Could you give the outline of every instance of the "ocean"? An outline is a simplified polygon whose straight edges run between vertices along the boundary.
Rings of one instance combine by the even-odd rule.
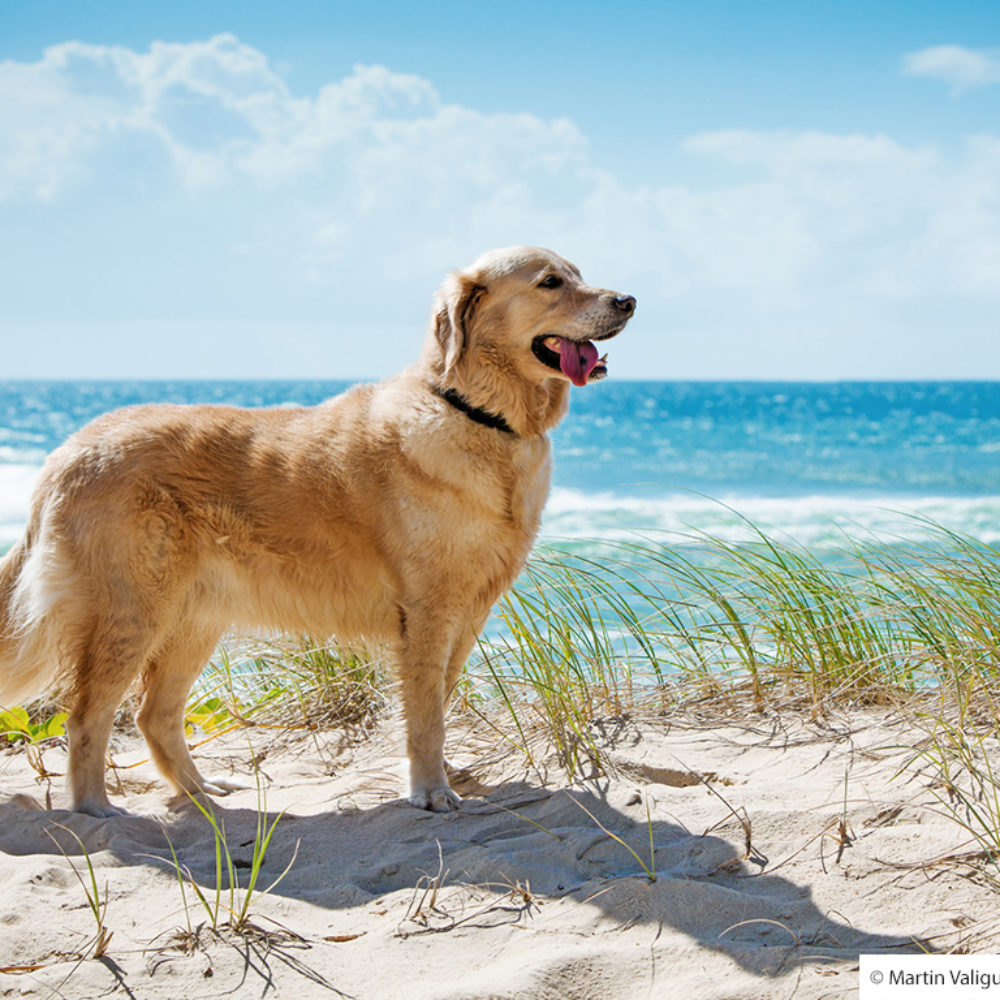
[[[679,545],[705,531],[736,541],[748,534],[746,519],[781,539],[816,547],[844,545],[847,536],[860,540],[920,539],[930,520],[990,544],[1000,541],[1000,382],[745,383],[731,382],[609,382],[573,391],[570,415],[553,434],[555,462],[553,489],[543,524],[542,540],[578,546],[655,535]],[[0,552],[10,545],[23,529],[32,486],[46,454],[97,414],[140,402],[221,403],[248,406],[311,405],[348,387],[346,382],[294,381],[9,382],[0,382]]]

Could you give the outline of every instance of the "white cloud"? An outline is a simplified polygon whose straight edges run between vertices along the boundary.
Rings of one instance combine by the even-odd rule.
[[[269,321],[401,324],[428,303],[430,290],[446,268],[464,263],[488,247],[526,241],[551,245],[579,261],[594,279],[638,293],[651,328],[726,329],[734,339],[751,327],[787,346],[805,323],[835,332],[850,326],[863,346],[875,318],[907,305],[970,297],[995,311],[1000,292],[1000,138],[973,136],[959,153],[905,144],[885,135],[735,130],[698,133],[667,154],[661,173],[635,188],[594,166],[586,138],[572,121],[513,112],[487,113],[443,101],[430,81],[377,66],[360,66],[310,95],[293,94],[264,54],[225,34],[202,43],[154,43],[147,52],[70,42],[47,49],[38,63],[0,62],[0,203],[28,222],[0,257],[11,286],[0,315],[30,317],[47,307],[37,263],[42,259],[80,319],[125,318]],[[32,221],[41,201],[74,208]],[[942,309],[923,308],[927,327]],[[671,178],[683,174],[705,177],[682,184]],[[97,303],[89,316],[75,300]],[[401,353],[386,341],[381,355]]]
[[[951,85],[953,93],[959,93],[965,90],[1000,82],[1000,49],[972,49],[958,45],[942,45],[922,49],[905,55],[903,59],[903,72],[909,75],[927,76],[939,79]]]
[[[138,190],[145,200],[181,193],[230,201],[242,198],[263,228],[293,239],[302,268],[316,280],[347,252],[366,253],[371,243],[397,247],[402,268],[412,270],[414,244],[435,247],[440,254],[477,255],[484,231],[520,232],[527,213],[540,231],[554,213],[572,213],[592,189],[586,140],[571,121],[514,113],[486,113],[442,102],[431,82],[379,66],[356,66],[349,76],[324,86],[313,96],[293,96],[263,54],[227,34],[185,45],[155,42],[147,53],[71,41],[48,49],[37,64],[0,63],[0,202],[103,194],[110,199]]]
[[[689,151],[708,155],[737,165],[761,167],[778,174],[798,175],[807,170],[820,169],[824,170],[863,167],[878,165],[907,167],[926,159],[926,154],[908,150],[886,136],[834,135],[818,132],[757,132],[733,129],[700,134],[687,139],[683,145]]]
[[[0,133],[4,138],[6,194],[17,194],[16,179],[28,180],[43,156],[52,166],[52,181],[42,186],[28,184],[20,190],[50,198],[60,185],[79,178],[79,169],[99,142],[111,142],[130,134],[157,140],[170,155],[182,181],[196,188],[237,174],[272,183],[346,166],[362,183],[373,174],[421,172],[429,184],[450,186],[458,174],[484,189],[496,185],[499,172],[557,171],[586,146],[570,121],[547,122],[529,114],[484,114],[443,103],[429,81],[379,66],[356,66],[351,76],[322,87],[315,97],[294,97],[262,54],[228,34],[189,44],[154,42],[148,53],[70,41],[47,49],[38,63],[0,62]]]

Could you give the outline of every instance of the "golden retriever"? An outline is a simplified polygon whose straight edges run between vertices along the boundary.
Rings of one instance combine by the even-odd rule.
[[[424,351],[418,363],[383,383],[358,386],[313,408],[255,410],[218,406],[143,405],[103,415],[51,454],[36,486],[25,535],[0,562],[0,702],[14,704],[61,677],[70,690],[68,781],[74,809],[97,816],[115,815],[104,784],[105,753],[116,709],[135,677],[142,675],[143,697],[136,719],[159,771],[180,792],[225,793],[233,784],[200,775],[184,739],[184,705],[190,689],[226,629],[249,626],[386,642],[392,651],[401,684],[410,768],[410,801],[418,807],[447,812],[460,802],[445,778],[444,707],[493,604],[520,572],[535,538],[550,479],[550,430],[567,411],[569,384],[584,385],[607,374],[594,343],[617,335],[634,312],[635,298],[585,284],[574,264],[546,249],[519,247],[486,253],[468,269],[450,274],[437,295]]]

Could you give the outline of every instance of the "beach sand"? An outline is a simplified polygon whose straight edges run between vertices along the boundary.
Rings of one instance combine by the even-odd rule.
[[[116,735],[111,752],[130,815],[106,820],[44,809],[45,792],[23,751],[0,754],[0,966],[38,967],[0,974],[0,997],[351,997],[361,1000],[491,998],[808,998],[856,996],[860,951],[996,950],[997,900],[980,863],[955,860],[975,848],[938,802],[929,774],[894,776],[920,733],[890,709],[857,710],[812,724],[802,712],[758,715],[739,707],[728,715],[607,719],[601,726],[612,776],[570,786],[555,766],[541,776],[481,721],[459,716],[450,725],[449,759],[466,771],[455,784],[467,797],[459,813],[427,814],[406,805],[399,718],[387,719],[366,741],[349,746],[337,732],[295,738],[252,727],[203,744],[196,751],[205,771],[249,776],[249,789],[213,802],[242,881],[246,880],[259,821],[251,761],[256,758],[270,819],[281,811],[257,889],[288,873],[271,891],[252,895],[245,931],[211,931],[209,915],[188,884],[184,903],[169,847],[215,907],[216,840],[207,821],[190,801],[170,802],[138,738]],[[97,927],[71,863],[90,884],[83,853],[69,830],[86,846],[106,908],[107,954],[102,960],[75,957],[89,949]],[[50,772],[64,771],[65,751],[55,746],[43,758]],[[62,779],[52,780],[53,804],[63,803]],[[228,875],[224,872],[220,924],[226,920]],[[197,941],[177,932],[191,925]]]

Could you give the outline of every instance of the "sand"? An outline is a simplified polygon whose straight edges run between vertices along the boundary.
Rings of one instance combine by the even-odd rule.
[[[215,838],[206,820],[190,801],[170,801],[138,738],[116,735],[112,753],[128,816],[104,820],[44,808],[45,792],[23,751],[0,753],[0,966],[36,967],[0,974],[0,997],[354,997],[358,1000],[492,998],[808,998],[857,996],[857,954],[888,949],[996,950],[997,898],[980,862],[956,860],[974,847],[939,802],[929,774],[895,776],[918,732],[888,709],[870,709],[814,724],[793,713],[732,718],[607,720],[602,727],[613,776],[570,785],[555,767],[540,776],[481,723],[458,719],[451,722],[449,759],[469,769],[456,784],[467,797],[459,813],[432,815],[406,805],[398,718],[386,720],[366,742],[347,747],[339,733],[293,739],[250,728],[199,746],[196,754],[209,772],[248,776],[250,788],[213,802],[243,882],[248,878],[262,792],[270,820],[283,810],[267,852],[258,888],[287,873],[269,892],[252,894],[244,930],[217,929],[189,885],[185,907],[169,847],[214,908]],[[89,880],[82,850],[68,830],[85,845],[106,903],[107,951],[103,959],[89,958],[97,925],[72,866]],[[50,772],[64,771],[65,751],[55,746],[43,758]],[[62,780],[52,779],[52,804],[64,803]],[[258,761],[261,793],[253,785],[253,757]]]

